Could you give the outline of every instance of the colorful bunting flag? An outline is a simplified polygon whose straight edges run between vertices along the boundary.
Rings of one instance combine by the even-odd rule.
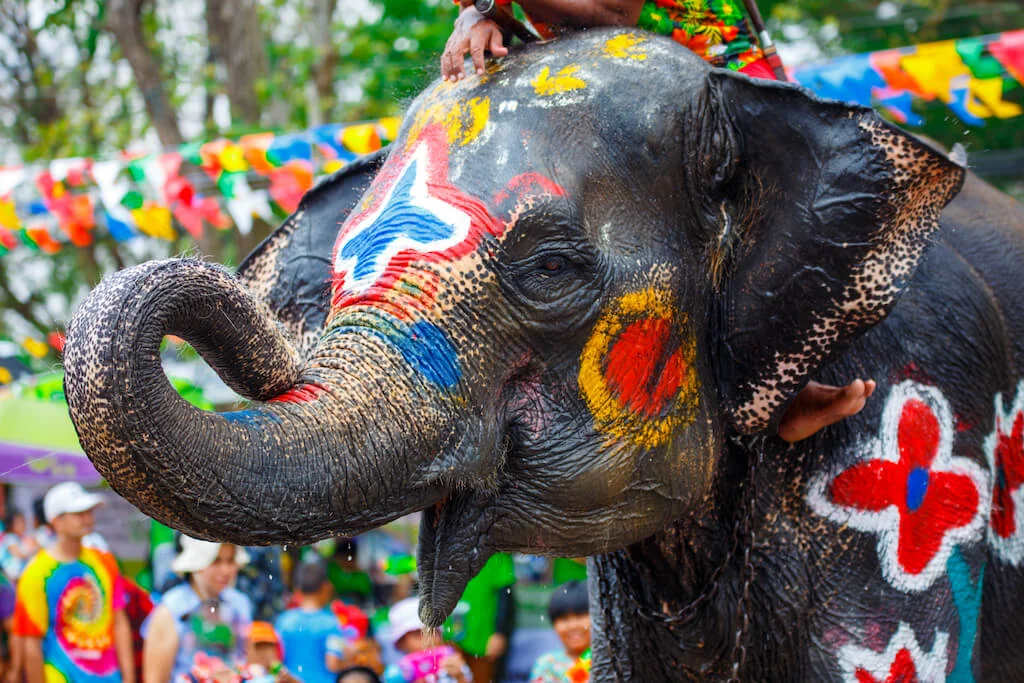
[[[966,124],[983,127],[986,119],[1015,117],[1024,114],[1021,99],[1024,70],[1024,29],[1000,34],[957,40],[949,40],[865,54],[844,56],[826,63],[798,68],[792,71],[792,79],[825,97],[881,108],[897,121],[907,125],[923,125],[923,119],[913,111],[913,100],[938,100],[944,103]],[[1011,92],[1015,92],[1014,98],[1006,99]]]

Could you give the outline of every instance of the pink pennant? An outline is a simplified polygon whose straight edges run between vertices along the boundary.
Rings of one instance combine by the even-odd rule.
[[[999,39],[988,44],[989,51],[1019,83],[1024,84],[1024,29],[1007,32],[1000,35]]]

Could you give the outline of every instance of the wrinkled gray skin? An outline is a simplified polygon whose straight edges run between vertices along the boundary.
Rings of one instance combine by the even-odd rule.
[[[344,170],[308,194],[298,212],[242,265],[238,281],[214,266],[181,259],[148,264],[110,276],[91,294],[69,328],[66,356],[68,402],[86,452],[119,493],[159,520],[202,537],[246,543],[299,543],[370,528],[415,510],[425,510],[420,549],[421,617],[434,626],[450,612],[468,580],[496,550],[590,557],[595,680],[839,680],[849,676],[838,653],[845,643],[882,652],[900,623],[910,623],[924,651],[933,647],[935,632],[962,633],[946,578],[924,593],[903,591],[883,580],[874,537],[816,515],[806,503],[808,481],[863,457],[863,443],[879,430],[883,401],[874,399],[864,413],[793,448],[771,435],[788,402],[811,377],[843,384],[855,375],[876,377],[881,398],[913,368],[973,421],[958,437],[967,456],[985,465],[981,442],[992,429],[992,398],[1017,386],[1024,315],[1010,283],[1024,259],[1020,207],[976,183],[971,205],[940,230],[937,216],[962,185],[963,168],[860,109],[817,100],[797,88],[716,71],[672,41],[624,30],[601,30],[523,49],[480,78],[432,86],[414,103],[391,153]],[[226,415],[202,414],[176,397],[158,367],[158,341],[171,332],[189,340],[253,408]],[[1022,617],[999,602],[1017,597],[1019,570],[993,560],[985,569],[985,594],[972,667],[989,680],[1010,680],[1019,656],[1004,652]],[[373,249],[425,224],[422,212],[395,198],[418,171],[434,217],[469,216],[468,238],[408,249],[374,272]],[[983,535],[961,547],[974,576],[989,561]],[[946,654],[950,671],[959,655],[954,634]]]

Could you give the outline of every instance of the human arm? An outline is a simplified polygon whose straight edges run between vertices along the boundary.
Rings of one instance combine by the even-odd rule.
[[[133,652],[133,641],[130,622],[124,609],[120,609],[115,612],[114,619],[114,638],[118,664],[121,671],[122,683],[135,683],[135,666]]]
[[[448,40],[441,58],[442,79],[455,81],[465,77],[464,66],[464,57],[469,51],[476,72],[481,75],[484,70],[486,50],[496,57],[506,56],[509,50],[504,46],[502,32],[497,23],[481,14],[473,6],[466,6],[464,2],[451,35]]]
[[[473,680],[472,673],[461,654],[456,652],[443,659],[440,666],[440,672],[445,674],[449,679],[455,683],[472,683]]]
[[[23,643],[21,637],[12,634],[9,638],[10,659],[8,668],[4,678],[4,683],[21,683],[22,679],[22,670],[24,665],[23,656]]]
[[[489,638],[486,644],[485,656],[492,660],[498,660],[507,652],[509,640],[515,625],[515,606],[514,595],[512,586],[500,587],[496,590],[497,601],[495,623],[495,632]]]
[[[158,605],[148,619],[143,650],[143,661],[144,683],[166,683],[170,680],[179,643],[179,638],[172,614],[165,606]]]
[[[43,654],[42,647],[42,638],[37,637],[23,636],[21,639],[21,646],[24,676],[25,683],[44,683],[45,679]]]

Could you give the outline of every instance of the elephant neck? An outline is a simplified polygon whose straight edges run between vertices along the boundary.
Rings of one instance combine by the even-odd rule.
[[[750,633],[753,530],[757,499],[752,468],[745,456],[721,473],[718,484],[700,509],[652,537],[624,549],[592,558],[591,595],[600,596],[591,609],[594,631],[595,681],[664,680],[721,680],[742,679]]]

